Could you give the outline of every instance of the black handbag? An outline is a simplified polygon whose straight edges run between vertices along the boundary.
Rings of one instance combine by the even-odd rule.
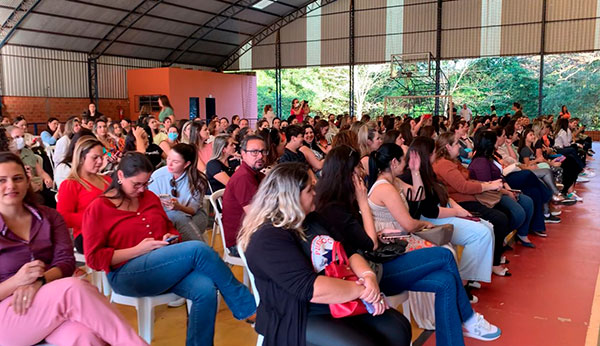
[[[380,244],[376,250],[366,251],[363,252],[363,256],[368,260],[377,263],[384,263],[394,259],[405,253],[406,248],[408,244],[406,240],[398,239],[393,242],[386,244]]]

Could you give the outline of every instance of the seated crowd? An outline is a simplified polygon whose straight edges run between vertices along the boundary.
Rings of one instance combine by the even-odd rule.
[[[99,113],[92,103],[84,118],[70,117],[63,127],[57,118],[50,118],[40,137],[29,135],[25,118],[3,119],[0,134],[0,345],[48,343],[60,345],[142,345],[146,344],[96,289],[78,276],[73,251],[83,254],[90,269],[106,272],[110,287],[119,294],[136,297],[173,293],[192,302],[187,327],[186,345],[212,345],[219,292],[236,319],[256,322],[255,330],[264,337],[264,345],[409,345],[412,339],[410,322],[392,306],[390,297],[406,292],[428,292],[435,300],[410,296],[431,312],[437,345],[465,345],[464,336],[486,341],[499,338],[502,331],[470,306],[479,300],[471,292],[496,276],[511,277],[505,255],[507,235],[516,230],[515,240],[524,247],[535,248],[530,236],[547,237],[546,224],[560,222],[560,206],[584,201],[575,190],[577,183],[587,182],[596,174],[585,166],[594,153],[583,126],[563,108],[559,117],[545,116],[530,120],[515,106],[515,115],[477,117],[467,120],[455,115],[451,124],[446,117],[385,115],[374,120],[331,114],[327,118],[311,117],[307,101],[294,100],[289,118],[279,119],[268,104],[254,130],[239,116],[177,122],[167,96],[160,96],[161,114],[155,117],[143,108],[138,121],[113,121]],[[261,301],[258,305],[247,287],[240,283],[204,238],[209,221],[204,197],[223,190],[221,213],[226,252],[246,260]],[[337,260],[346,256],[356,282],[330,274]],[[341,318],[331,316],[338,305],[353,302],[364,309]],[[428,241],[421,231],[447,232],[449,224],[453,234],[443,242]],[[456,256],[456,246],[463,247],[459,260]]]

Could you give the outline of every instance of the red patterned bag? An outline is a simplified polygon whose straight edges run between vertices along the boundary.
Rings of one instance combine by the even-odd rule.
[[[355,273],[351,270],[347,256],[340,242],[336,241],[335,240],[332,251],[332,262],[325,267],[325,274],[329,277],[337,278],[349,281],[357,281],[358,279]],[[359,299],[355,299],[355,300],[343,303],[333,304],[329,304],[331,315],[335,318],[340,318],[368,313],[367,310],[363,302]]]

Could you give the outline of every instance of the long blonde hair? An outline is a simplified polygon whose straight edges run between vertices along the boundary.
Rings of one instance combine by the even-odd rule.
[[[76,142],[73,155],[73,159],[69,176],[68,175],[67,180],[72,180],[76,181],[82,185],[86,190],[90,191],[91,187],[81,178],[79,174],[79,170],[83,164],[85,157],[91,149],[97,146],[103,146],[101,142],[97,139],[91,136],[82,136]]]
[[[307,185],[311,183],[307,165],[300,163],[283,163],[275,166],[261,183],[257,192],[249,206],[249,210],[243,220],[241,229],[236,240],[243,250],[246,250],[252,236],[264,223],[270,223],[274,226],[296,232],[301,238],[305,238],[302,224],[306,215],[300,203],[300,193]]]
[[[368,142],[370,140],[372,141],[375,137],[377,129],[377,123],[371,121],[362,125],[359,129],[357,134],[358,136],[358,142],[361,154],[361,158],[362,157],[369,155],[371,151]]]

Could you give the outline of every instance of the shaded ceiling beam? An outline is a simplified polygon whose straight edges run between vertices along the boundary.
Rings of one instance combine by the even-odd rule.
[[[265,14],[277,17],[281,17],[281,15],[273,12],[268,11],[264,9],[256,8],[251,6],[247,8],[249,10],[262,13]],[[226,4],[230,5],[234,4],[234,2],[222,0],[213,0],[215,1]],[[295,9],[297,9],[297,7],[296,6],[291,6]],[[286,5],[290,6],[292,5],[287,4],[283,4]],[[256,0],[255,3],[259,1],[257,0]]]
[[[80,39],[92,40],[95,41],[101,39],[97,37],[85,36],[72,34],[52,31],[36,29],[24,28],[20,28],[19,30],[28,32],[32,32],[44,34],[75,38]],[[127,45],[143,47],[162,50],[170,50],[172,49],[167,47],[161,46],[157,46],[149,44],[143,43],[117,40],[113,42]],[[215,53],[205,52],[196,51],[190,50],[190,53],[219,57],[225,58],[227,55]]]
[[[96,59],[103,55],[118,38],[122,35],[133,25],[140,19],[163,1],[161,0],[142,0],[139,4],[130,11],[115,25],[112,28],[90,52],[89,55],[91,59]]]
[[[220,69],[222,71],[228,68],[244,54],[252,48],[248,43],[252,42],[252,45],[256,45],[280,29],[291,23],[291,22],[308,14],[316,9],[337,1],[338,0],[324,0],[318,1],[314,0],[305,6],[279,19],[257,34],[244,42],[238,47],[241,47],[237,50],[226,59],[221,66]]]
[[[163,1],[163,4],[183,9],[189,10],[195,12],[207,14],[212,15],[218,15],[218,13],[213,12],[200,9],[192,7],[182,5],[165,1]],[[246,19],[236,17],[230,19],[234,20],[254,25],[262,27],[266,27],[266,24]]]
[[[35,10],[30,13],[42,16],[46,16],[54,18],[58,18],[75,21],[107,26],[111,26],[115,25],[110,23],[99,21],[79,18],[67,16]],[[130,30],[134,30],[144,32],[169,36],[182,38],[186,38],[188,36],[169,32],[164,32],[146,28],[135,27],[131,27]],[[237,48],[239,46],[233,43],[215,40],[209,39],[204,39],[201,41],[223,45],[232,46]],[[0,8],[7,8],[7,6],[0,5]]]
[[[40,0],[23,0],[13,11],[2,25],[0,29],[0,49],[7,43],[18,27],[38,4],[42,1]]]
[[[176,62],[182,56],[202,39],[212,32],[232,17],[251,6],[257,1],[255,0],[239,0],[230,5],[218,14],[213,17],[194,31],[164,58],[163,66],[169,66]],[[188,45],[184,48],[186,44]]]
[[[91,6],[123,12],[129,12],[121,8],[90,2],[82,0],[64,0],[67,1]],[[196,27],[198,26],[198,23],[190,22],[182,20],[150,14],[146,14],[145,17],[173,22],[179,24],[184,24]],[[215,30],[236,34],[248,36],[249,37],[254,34],[248,33],[231,30],[223,28],[215,28]]]

